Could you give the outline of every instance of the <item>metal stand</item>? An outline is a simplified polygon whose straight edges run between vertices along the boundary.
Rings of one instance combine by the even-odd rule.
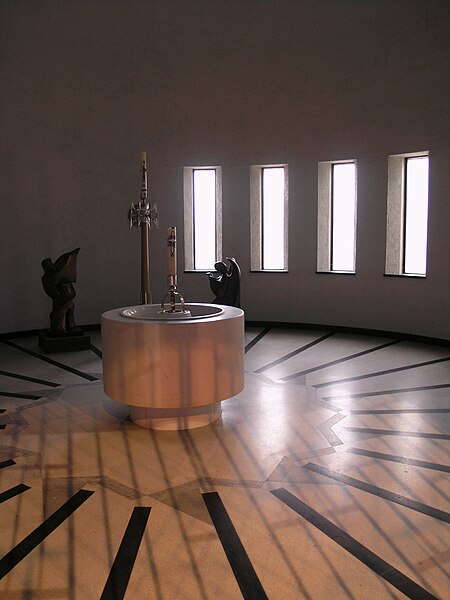
[[[158,314],[164,314],[165,317],[170,317],[174,318],[181,317],[186,317],[191,316],[190,311],[185,308],[185,302],[183,296],[177,291],[176,282],[176,276],[170,274],[168,278],[169,282],[169,289],[165,296],[162,298],[161,305],[161,309]],[[169,298],[170,304],[170,308],[165,309],[165,300]],[[181,308],[176,308],[176,300],[177,296],[179,299],[179,304]]]

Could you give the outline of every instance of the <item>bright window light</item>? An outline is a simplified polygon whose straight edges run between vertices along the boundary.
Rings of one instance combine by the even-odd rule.
[[[405,201],[404,259],[404,274],[411,274],[426,275],[427,236],[428,202],[429,161],[427,156],[406,158]]]
[[[284,167],[271,167],[262,169],[262,266],[263,270],[281,270],[285,269],[285,171]]]
[[[193,172],[193,204],[194,238],[194,269],[203,270],[213,269],[216,261],[216,171],[213,169],[195,169]]]
[[[332,179],[332,218],[331,271],[342,271],[355,272],[355,233],[356,211],[356,172],[355,163],[333,164]]]

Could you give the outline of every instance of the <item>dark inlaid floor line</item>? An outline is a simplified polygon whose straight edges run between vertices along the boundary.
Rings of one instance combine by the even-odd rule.
[[[245,346],[245,350],[244,353],[246,353],[254,347],[271,329],[270,327],[263,329],[258,335]]]
[[[6,409],[0,409],[0,413],[6,412]]]
[[[265,592],[254,569],[252,564],[227,512],[217,491],[207,493],[202,493],[202,496],[212,521],[242,594],[245,600],[268,600]]]
[[[49,535],[88,499],[94,492],[81,489],[33,531],[27,536],[0,560],[0,579],[7,575],[11,570],[33,550]]]
[[[358,433],[366,434],[385,435],[390,435],[408,437],[415,437],[427,439],[437,439],[450,440],[450,434],[444,434],[423,432],[409,431],[393,430],[373,428],[364,428],[360,427],[344,426],[343,429],[347,431]]]
[[[387,375],[392,373],[399,372],[422,367],[440,363],[443,362],[450,361],[450,357],[441,358],[433,360],[395,368],[375,372],[362,375],[329,381],[313,385],[314,388],[321,388],[337,384],[348,382],[355,381]]]
[[[450,513],[440,510],[415,500],[379,487],[343,474],[323,466],[312,463],[308,463],[302,467],[325,476],[350,486],[384,499],[445,522],[450,523]]]
[[[102,359],[102,351],[92,344],[90,344],[90,348],[98,357]]]
[[[372,397],[384,395],[389,395],[406,393],[411,392],[419,392],[440,389],[450,388],[450,383],[445,383],[447,384],[442,384],[423,386],[404,388],[393,389],[372,391],[348,394],[336,394],[331,396],[323,397],[322,399],[327,401],[342,398],[359,398]]]
[[[336,543],[409,598],[415,600],[439,600],[425,589],[370,550],[354,538],[284,488],[279,488],[271,491],[272,494],[311,524]]]
[[[350,447],[346,451],[350,453],[368,457],[371,458],[389,461],[408,465],[415,466],[450,473],[450,466],[416,459],[372,451],[358,448]]]
[[[135,507],[133,511],[114,561],[100,600],[120,600],[124,597],[144,533],[150,515],[151,507]]]
[[[349,410],[350,414],[361,415],[366,415],[389,414],[445,414],[450,413],[450,408],[410,408],[406,409],[361,409]]]
[[[0,503],[2,503],[32,488],[24,484],[19,484],[1,493],[0,494]]]
[[[314,372],[334,366],[374,352],[396,344],[400,343],[400,340],[394,340],[357,353],[319,365],[310,368],[287,376],[280,378],[280,381],[286,381],[294,379],[308,374]]]
[[[17,463],[13,460],[11,459],[10,459],[0,462],[0,469],[2,468],[6,468],[6,467],[15,465]]]
[[[43,396],[39,395],[20,393],[6,392],[0,391],[0,396],[3,397],[7,397],[18,398],[36,400],[40,399]]]
[[[305,351],[314,346],[320,343],[335,334],[331,333],[327,333],[322,336],[303,346],[263,366],[254,371],[256,373],[261,373],[274,367]]]
[[[40,354],[13,342],[10,340],[2,339],[1,342],[16,349],[21,351],[50,364],[57,367],[72,373],[87,380],[96,382],[97,378],[93,376],[78,370],[67,365],[54,360],[46,356]]]
[[[52,382],[45,380],[26,376],[19,374],[6,371],[0,370],[0,374],[7,377],[16,378],[22,380],[31,382],[52,387],[58,387],[61,385],[58,383]]]

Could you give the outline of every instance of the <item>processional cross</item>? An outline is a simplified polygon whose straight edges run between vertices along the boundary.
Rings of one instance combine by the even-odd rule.
[[[140,196],[140,200],[138,204],[131,203],[131,207],[129,213],[129,223],[130,229],[134,226],[141,229],[141,285],[140,304],[152,304],[152,296],[150,287],[149,266],[149,229],[154,223],[158,228],[159,224],[158,208],[155,202],[151,207],[148,200],[147,179],[147,161],[146,152],[142,152],[141,156],[142,178]]]

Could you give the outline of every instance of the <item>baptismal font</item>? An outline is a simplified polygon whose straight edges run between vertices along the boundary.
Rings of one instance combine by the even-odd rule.
[[[130,227],[141,227],[141,305],[109,310],[102,315],[103,383],[105,394],[115,401],[129,406],[129,419],[135,423],[146,428],[172,430],[193,428],[209,425],[221,417],[221,402],[241,392],[244,386],[244,313],[240,308],[218,304],[192,303],[187,304],[177,288],[177,242],[176,227],[172,226],[167,229],[167,275],[168,290],[160,304],[152,304],[149,280],[148,236],[151,225],[158,222],[157,204],[150,205],[147,198],[147,171],[146,154],[142,153],[141,201],[136,205],[132,204],[130,211]]]

